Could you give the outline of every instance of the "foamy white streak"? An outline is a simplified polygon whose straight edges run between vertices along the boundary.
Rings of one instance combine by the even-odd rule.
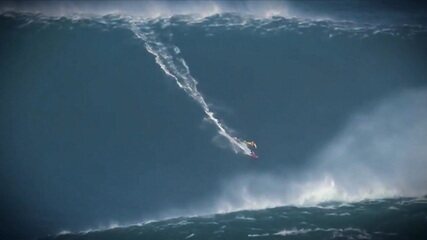
[[[231,149],[236,153],[241,153],[247,155],[251,155],[251,151],[243,141],[238,139],[229,132],[227,127],[222,123],[219,120],[206,102],[202,94],[198,91],[197,86],[198,82],[191,74],[188,66],[183,58],[179,56],[180,52],[179,48],[171,44],[167,44],[159,40],[157,34],[149,28],[139,27],[135,24],[132,24],[132,30],[137,37],[145,42],[145,46],[148,52],[154,55],[156,63],[160,66],[164,73],[174,79],[178,86],[186,92],[190,97],[196,101],[203,110],[209,120],[217,129],[218,134],[226,139]]]

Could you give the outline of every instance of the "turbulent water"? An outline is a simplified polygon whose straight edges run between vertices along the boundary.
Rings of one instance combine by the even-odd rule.
[[[230,213],[196,217],[184,217],[144,223],[132,226],[122,227],[111,227],[110,229],[72,233],[64,232],[58,235],[47,238],[60,240],[75,239],[203,239],[344,239],[425,239],[427,235],[427,198],[416,199],[412,198],[399,198],[356,202],[357,203],[324,203],[314,207],[281,207],[263,210],[243,211]]]
[[[384,14],[383,21],[356,21],[375,19],[373,15],[356,14],[353,20],[268,13],[261,16],[251,12],[219,11],[208,14],[179,13],[157,16],[120,13],[68,13],[64,7],[64,15],[5,9],[0,14],[0,70],[2,82],[0,100],[2,157],[6,160],[0,162],[0,178],[5,195],[0,198],[0,235],[12,239],[44,237],[55,239],[427,239],[427,199],[418,197],[426,194],[427,122],[427,24],[422,14],[409,21],[400,16]],[[256,140],[260,148],[252,151],[243,140]],[[255,150],[260,159],[250,159]],[[126,225],[151,219],[166,219]],[[102,228],[112,222],[118,227]]]

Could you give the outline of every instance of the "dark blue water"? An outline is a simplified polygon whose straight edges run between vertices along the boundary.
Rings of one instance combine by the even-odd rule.
[[[112,227],[108,229],[75,233],[63,233],[45,239],[176,239],[425,239],[427,235],[427,204],[426,199],[407,199],[388,199],[373,201],[365,201],[351,204],[325,203],[320,206],[307,208],[285,207],[254,211],[242,211],[226,214],[222,214],[197,217],[184,217],[153,222],[149,222],[127,227]]]
[[[229,13],[212,15],[199,20],[185,15],[166,18],[141,19],[120,15],[109,15],[74,19],[49,17],[43,15],[3,12],[0,18],[0,122],[0,142],[1,146],[0,177],[2,192],[0,199],[0,232],[5,239],[40,237],[65,230],[78,231],[117,224],[121,225],[171,216],[216,213],[220,196],[230,201],[230,210],[282,205],[295,202],[277,201],[273,204],[263,204],[265,199],[273,201],[271,194],[282,197],[278,183],[242,186],[233,184],[236,177],[253,174],[278,175],[290,182],[304,182],[318,161],[317,154],[333,143],[355,114],[376,109],[379,102],[407,91],[419,91],[421,97],[425,96],[427,68],[427,29],[422,21],[380,23],[381,24],[279,17],[258,18]],[[402,198],[375,202],[362,202],[335,208],[299,208],[287,207],[194,218],[181,218],[86,234],[60,235],[59,239],[211,239],[239,239],[252,237],[310,239],[421,239],[426,237],[425,203],[410,200],[401,206]],[[419,135],[399,135],[393,121],[380,131],[392,133],[405,144],[396,155],[389,145],[356,161],[377,157],[390,159],[390,164],[370,161],[367,172],[379,177],[372,180],[372,188],[363,182],[367,177],[348,167],[336,167],[327,172],[344,193],[367,186],[368,190],[355,193],[348,198],[359,200],[365,196],[377,198],[405,195],[404,189],[411,189],[411,195],[425,194],[427,183],[419,172],[425,165],[423,146],[425,139],[424,110],[409,114],[412,118],[402,120],[403,125]],[[231,137],[257,140],[259,160],[253,160],[240,151],[235,152],[231,143],[219,136],[217,126],[207,119],[202,107],[168,75],[146,46],[147,41],[134,33],[150,37],[153,44],[176,63],[179,81],[185,81],[190,76],[198,81],[197,89]],[[426,100],[415,98],[401,106],[421,106]],[[239,194],[259,190],[265,191],[258,195],[263,201]],[[283,198],[290,199],[299,198],[298,191],[284,193]],[[231,186],[238,197],[224,194],[224,186]],[[402,115],[400,108],[384,119]],[[349,176],[344,184],[336,174]],[[398,171],[405,165],[411,166],[408,171]],[[185,64],[191,72],[185,75]],[[410,165],[413,156],[417,165]]]

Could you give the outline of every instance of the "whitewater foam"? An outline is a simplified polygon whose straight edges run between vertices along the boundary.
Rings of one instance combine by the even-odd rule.
[[[261,234],[248,234],[248,237],[265,237],[271,235],[268,233],[265,233]]]
[[[342,36],[364,38],[379,35],[390,35],[396,37],[411,37],[418,33],[427,33],[427,27],[421,24],[414,23],[410,24],[405,23],[401,24],[394,23],[384,24],[352,21],[328,18],[317,18],[309,16],[292,16],[282,15],[268,16],[256,14],[250,14],[244,11],[222,11],[199,15],[190,13],[184,14],[173,13],[169,14],[162,14],[153,16],[149,15],[145,15],[131,14],[125,11],[105,12],[96,12],[75,11],[65,14],[53,14],[49,12],[32,10],[25,11],[19,8],[6,8],[2,7],[0,11],[1,16],[24,19],[23,27],[35,23],[42,23],[47,25],[67,19],[74,23],[84,23],[89,25],[98,24],[103,28],[122,28],[135,30],[135,25],[140,25],[144,24],[164,30],[171,27],[176,27],[183,26],[203,29],[206,36],[213,36],[224,31],[239,31],[248,30],[261,35],[274,34],[285,32],[309,33],[316,28],[321,28],[327,38],[333,38]]]
[[[298,229],[295,228],[291,229],[285,229],[274,234],[275,235],[285,236],[292,235],[301,235],[306,234],[312,232],[332,232],[334,238],[340,237],[344,237],[343,233],[345,233],[352,232],[357,234],[357,239],[370,239],[371,235],[364,230],[356,228],[312,228],[314,229],[309,228],[305,229],[305,228]]]
[[[185,239],[189,239],[195,236],[194,232],[193,234],[192,232],[191,234],[185,237]]]
[[[237,2],[230,4],[224,1],[119,1],[105,1],[100,4],[95,1],[76,2],[72,1],[46,2],[27,2],[23,3],[10,1],[3,1],[0,5],[0,12],[10,11],[31,12],[42,13],[46,15],[61,17],[78,14],[95,15],[121,14],[130,16],[148,18],[169,17],[183,15],[190,15],[201,18],[224,13],[238,13],[255,16],[261,18],[269,18],[275,16],[281,16],[292,17],[298,15],[298,11],[290,9],[290,5],[285,2],[275,1],[247,1]]]

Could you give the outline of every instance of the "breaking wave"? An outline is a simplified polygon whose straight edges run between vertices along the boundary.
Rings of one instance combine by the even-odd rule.
[[[423,169],[425,162],[421,159],[427,155],[422,149],[422,143],[426,143],[425,135],[418,133],[425,133],[425,114],[422,107],[425,102],[425,90],[414,94],[410,91],[392,101],[402,101],[409,105],[383,113],[383,109],[392,109],[391,104],[381,103],[377,110],[367,115],[359,114],[350,119],[347,128],[320,153],[312,157],[317,166],[315,169],[297,176],[287,173],[287,177],[269,174],[247,174],[226,182],[215,209],[206,212],[226,212],[244,209],[257,209],[287,205],[310,205],[332,200],[349,201],[357,201],[368,198],[377,198],[402,195],[415,195],[424,194],[427,190],[411,186],[412,183],[422,187],[426,186],[423,174],[409,175],[412,170]],[[367,37],[383,34],[398,37],[410,37],[416,34],[427,32],[427,27],[417,24],[394,24],[386,25],[324,19],[293,18],[281,16],[262,17],[244,14],[222,12],[202,16],[186,15],[176,15],[155,17],[122,15],[117,13],[106,15],[89,16],[82,14],[74,14],[63,16],[50,16],[42,14],[9,12],[3,11],[2,16],[23,20],[22,28],[32,24],[54,24],[59,21],[71,21],[75,24],[96,25],[102,28],[124,28],[132,31],[135,36],[143,42],[147,51],[153,55],[156,62],[165,74],[175,81],[177,85],[201,107],[207,118],[216,128],[219,135],[223,137],[234,152],[250,155],[251,151],[244,142],[235,136],[232,130],[217,117],[197,87],[198,82],[190,72],[190,68],[182,56],[180,48],[173,43],[173,35],[163,36],[160,31],[171,32],[170,28],[187,27],[201,29],[208,35],[223,31],[246,30],[260,34],[274,34],[284,31],[304,33],[317,32],[329,38],[338,36],[355,37]],[[390,166],[389,172],[397,173],[399,178],[383,178],[388,174],[382,174],[374,168],[379,159],[386,166]],[[406,116],[417,116],[417,118],[409,118],[389,125],[388,120],[391,114],[394,117],[400,116],[399,112],[405,109],[413,110]],[[383,156],[386,151],[385,146],[390,150],[399,149],[401,156],[390,165],[385,159],[396,157],[391,155]],[[385,126],[396,136],[390,138],[375,131]],[[397,171],[396,164],[406,169],[404,173]],[[417,157],[405,165],[406,160],[413,156]],[[373,145],[363,145],[369,140]],[[374,145],[381,148],[369,148]],[[370,121],[371,115],[376,117]],[[391,143],[389,139],[397,140]],[[413,95],[418,96],[414,101]],[[408,103],[411,98],[414,102]],[[369,126],[376,123],[375,127]],[[356,179],[356,184],[351,182]],[[347,170],[352,169],[354,173]]]
[[[287,205],[304,206],[311,206],[330,201],[357,202],[362,200],[404,196],[420,196],[427,192],[427,179],[424,172],[427,167],[426,157],[427,131],[427,89],[418,90],[408,89],[377,103],[373,109],[363,109],[349,118],[344,128],[318,152],[310,157],[312,166],[308,170],[296,171],[285,169],[280,173],[249,173],[225,179],[216,197],[190,210],[186,209],[174,215],[186,215],[190,212],[199,214],[232,212],[247,209],[263,209]],[[68,10],[58,16],[29,13],[25,14],[7,11],[2,11],[2,16],[20,19],[22,28],[37,24],[54,24],[63,22],[94,26],[102,28],[121,28],[130,30],[151,55],[164,74],[175,81],[178,87],[200,106],[208,120],[235,153],[250,155],[251,151],[223,121],[218,118],[212,107],[198,88],[198,82],[192,74],[179,46],[175,42],[171,29],[183,27],[201,30],[207,36],[220,34],[224,31],[246,31],[261,35],[291,32],[299,34],[314,33],[327,38],[344,37],[348,38],[355,37],[368,38],[374,36],[410,37],[427,32],[427,27],[419,24],[378,24],[314,18],[295,17],[291,15],[266,11],[262,14],[254,14],[250,11],[244,14],[240,14],[213,7],[211,11],[204,13],[199,16],[161,13],[150,16],[132,16],[115,12],[105,12],[100,15],[92,16],[71,13]],[[266,233],[252,233],[247,237],[253,237],[299,235],[316,232],[327,232],[337,236],[357,234],[366,238],[372,236],[362,230],[355,228],[335,228],[301,227]],[[244,216],[237,216],[233,219],[249,222],[256,218]],[[328,217],[345,217],[350,215],[345,212],[340,214],[331,213]],[[195,238],[194,233],[188,232],[186,238]],[[162,31],[170,34],[165,36]]]

